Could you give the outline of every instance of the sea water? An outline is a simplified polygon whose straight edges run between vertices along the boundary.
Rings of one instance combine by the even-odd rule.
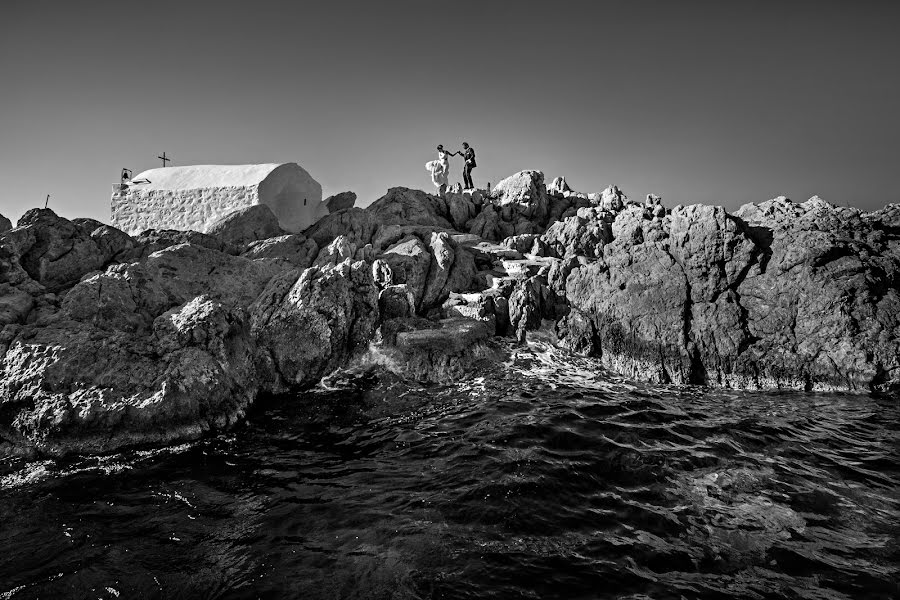
[[[900,598],[900,397],[783,392],[756,393],[639,384],[602,372],[595,363],[534,343],[518,350],[506,365],[486,366],[461,383],[424,386],[381,372],[340,385],[260,403],[239,428],[204,440],[160,449],[137,449],[105,456],[6,464],[0,474],[0,598],[303,598],[307,599],[522,598]]]

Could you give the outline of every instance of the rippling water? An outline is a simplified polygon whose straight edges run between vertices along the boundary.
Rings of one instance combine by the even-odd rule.
[[[363,387],[313,392],[279,405],[260,407],[238,431],[192,444],[102,457],[7,465],[0,479],[0,598],[893,598],[900,597],[900,406],[898,398],[787,393],[743,393],[635,384],[602,374],[590,363],[535,344],[518,352],[505,369],[486,368],[479,378],[457,385],[417,387],[385,375]]]

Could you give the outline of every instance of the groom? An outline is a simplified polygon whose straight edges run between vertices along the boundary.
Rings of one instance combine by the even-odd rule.
[[[477,166],[475,159],[475,154],[474,149],[470,147],[468,143],[464,142],[462,145],[464,150],[453,154],[460,154],[464,159],[463,175],[464,185],[464,189],[474,189],[474,186],[471,175],[471,170]]]

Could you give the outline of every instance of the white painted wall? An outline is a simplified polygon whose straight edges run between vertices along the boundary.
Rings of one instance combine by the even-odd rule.
[[[328,213],[327,207],[322,201],[321,185],[296,163],[258,165],[198,165],[148,170],[134,177],[134,181],[149,180],[147,184],[132,184],[126,190],[113,193],[111,201],[111,225],[133,235],[150,228],[205,231],[209,224],[229,212],[259,203],[267,204],[277,217],[282,228],[293,233],[300,232]]]

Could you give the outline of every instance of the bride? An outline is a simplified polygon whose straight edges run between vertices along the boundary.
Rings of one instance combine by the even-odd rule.
[[[449,154],[444,150],[442,145],[437,145],[438,159],[426,163],[425,167],[431,174],[432,180],[437,189],[441,192],[446,189],[449,184]]]

